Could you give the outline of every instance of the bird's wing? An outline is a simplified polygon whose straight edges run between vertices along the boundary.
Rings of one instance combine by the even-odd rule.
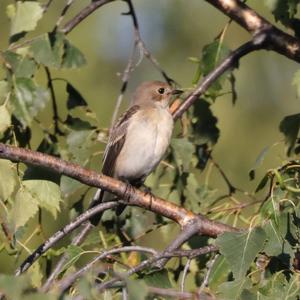
[[[102,170],[103,174],[109,176],[113,176],[115,164],[117,158],[124,144],[128,126],[131,118],[140,108],[137,104],[131,107],[123,114],[121,116],[113,127],[110,134],[109,140],[104,153],[103,160],[103,166]]]

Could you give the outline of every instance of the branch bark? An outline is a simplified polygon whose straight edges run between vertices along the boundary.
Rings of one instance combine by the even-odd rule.
[[[281,54],[295,61],[300,62],[300,40],[292,36],[277,28],[240,0],[205,0],[209,3],[228,16],[250,33],[254,37],[263,33],[266,35],[267,41],[265,45],[264,49],[268,50],[272,50]]]
[[[34,165],[47,168],[53,171],[70,177],[88,185],[106,190],[114,194],[124,201],[127,205],[134,206],[138,206],[144,208],[174,221],[183,227],[195,222],[199,225],[199,229],[198,233],[214,237],[227,231],[239,231],[235,228],[218,222],[212,221],[202,215],[194,213],[184,208],[162,199],[145,193],[123,182],[88,169],[82,167],[77,164],[65,161],[61,159],[42,153],[17,147],[6,145],[0,142],[0,158],[7,159],[16,162],[22,162],[26,164]]]

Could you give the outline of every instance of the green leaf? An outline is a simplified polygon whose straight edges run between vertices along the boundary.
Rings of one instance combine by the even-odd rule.
[[[7,9],[8,15],[11,20],[11,25],[10,36],[23,32],[33,31],[37,26],[37,22],[41,19],[43,14],[43,10],[39,2],[31,1],[22,2],[17,0],[16,6],[9,5]]]
[[[0,83],[0,104],[4,104],[2,103],[7,99],[9,91],[9,89],[7,81],[1,80]]]
[[[14,230],[16,231],[19,227],[24,226],[29,220],[35,216],[38,211],[39,204],[37,198],[33,196],[31,192],[23,185],[21,185],[21,186],[16,194],[15,198],[15,202],[13,207],[11,220],[14,226]]]
[[[186,138],[174,138],[176,139],[172,139],[171,144],[172,152],[174,156],[177,166],[181,172],[188,172],[194,151],[194,145]]]
[[[221,40],[216,40],[211,43],[203,47],[202,52],[202,57],[200,65],[201,71],[199,73],[204,75],[205,76],[209,74],[212,70],[214,70],[217,65],[229,55],[230,51],[231,50],[219,41]],[[217,96],[217,92],[221,90],[222,86],[222,84],[226,75],[222,75],[219,79],[214,81],[214,82],[209,89],[209,91],[213,99]]]
[[[283,213],[277,218],[277,222],[270,220],[264,227],[265,233],[266,231],[267,242],[264,248],[264,252],[269,256],[277,256],[281,254],[286,254],[289,256],[290,260],[294,257],[294,253],[292,247],[286,239],[285,237],[287,237],[292,234],[291,231],[293,228],[293,223],[291,219],[291,215],[287,213]]]
[[[294,18],[297,12],[297,5],[299,4],[299,0],[265,0],[265,2],[268,7],[272,12],[274,16],[276,21],[280,20],[284,25],[289,25],[290,21],[290,19]]]
[[[148,289],[144,281],[142,280],[127,280],[126,283],[127,288],[128,292],[128,299],[133,300],[145,300],[148,294]]]
[[[202,52],[202,62],[201,60],[202,70],[205,77],[209,72],[210,72],[215,69],[216,66],[230,53],[230,49],[218,40],[216,40],[211,43],[207,45],[204,46]]]
[[[63,58],[62,67],[67,68],[77,68],[81,67],[86,64],[86,60],[84,56],[79,49],[74,46],[67,40],[65,40],[64,43],[64,51]]]
[[[8,199],[12,194],[18,185],[19,181],[18,180],[17,170],[15,165],[11,162],[7,160],[0,159],[0,200],[4,201]]]
[[[56,57],[52,49],[49,38],[48,34],[45,34],[40,37],[34,40],[31,44],[31,45],[30,49],[35,60],[39,63],[49,67],[59,67],[59,65]]]
[[[28,287],[28,281],[26,277],[25,276],[21,276],[17,277],[12,275],[8,275],[0,274],[0,291],[5,295],[7,299],[20,300],[24,298],[20,298],[24,289]]]
[[[66,198],[72,195],[80,189],[84,187],[84,185],[80,182],[76,180],[69,177],[63,175],[62,177],[61,175],[60,186],[60,187],[63,197]]]
[[[245,277],[240,279],[229,282],[226,282],[220,285],[218,290],[220,291],[220,299],[225,300],[234,300],[241,299],[240,297],[242,293],[245,288],[250,288],[251,286],[251,282],[249,278]]]
[[[147,274],[144,278],[145,282],[147,285],[156,287],[161,288],[171,288],[173,287],[169,277],[170,273],[166,270],[160,270],[162,271],[153,272],[149,274]]]
[[[218,237],[216,241],[217,246],[219,246],[221,254],[224,255],[230,266],[234,276],[235,280],[241,279],[246,273],[248,269],[258,253],[263,248],[266,235],[263,229],[258,227],[248,230],[250,231],[239,233],[225,233]]]
[[[22,123],[24,127],[30,125],[32,120],[38,113],[40,111],[44,108],[49,98],[49,92],[43,88],[36,85],[31,79],[21,78],[16,78],[14,86],[15,93],[15,97],[13,97],[14,114],[18,120]]]
[[[290,156],[292,151],[294,148],[298,135],[300,127],[300,113],[292,115],[290,115],[285,117],[280,123],[279,129],[285,136],[285,141],[288,146],[287,155]]]
[[[28,271],[29,275],[30,273],[30,278],[32,286],[35,288],[40,288],[42,284],[43,275],[42,272],[41,267],[39,262],[35,262]]]
[[[35,199],[36,199],[39,206],[44,208],[50,212],[55,219],[57,215],[58,214],[56,213],[60,211],[60,203],[63,201],[61,197],[61,194],[59,186],[53,182],[45,180],[25,180],[27,181],[23,181],[23,185],[27,188]]]
[[[68,269],[71,265],[72,265],[79,259],[81,255],[84,251],[81,247],[77,246],[70,244],[66,250],[66,252],[68,259],[68,261],[66,262],[64,270]]]
[[[2,105],[1,107],[0,105],[0,133],[3,133],[11,124],[11,116],[9,112],[6,107],[6,105]]]
[[[228,277],[229,269],[229,265],[224,256],[219,256],[214,263],[210,273],[209,280],[209,287],[213,289],[215,289],[220,286],[220,284],[226,281]]]
[[[9,66],[13,72],[15,77],[18,78],[31,78],[35,72],[36,70],[36,65],[34,61],[28,57],[17,54],[11,51],[5,51],[3,54],[4,57],[6,62]]]

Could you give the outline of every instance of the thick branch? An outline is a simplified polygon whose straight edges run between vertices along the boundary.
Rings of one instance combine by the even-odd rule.
[[[138,206],[173,220],[183,227],[195,222],[199,222],[199,233],[202,234],[214,237],[227,231],[237,231],[238,229],[221,223],[212,221],[201,215],[194,214],[194,213],[172,203],[145,193],[123,182],[84,168],[76,164],[59,159],[49,155],[34,151],[11,146],[0,143],[0,158],[2,158],[17,162],[22,162],[26,164],[35,165],[51,169],[55,172],[68,176],[90,186],[97,187],[109,191],[125,201],[127,205]]]
[[[239,0],[205,0],[228,16],[244,28],[254,36],[255,36],[264,32],[267,36],[268,41],[265,46],[265,49],[273,50],[295,61],[300,62],[300,40],[286,33],[274,26],[261,16],[241,1]]]
[[[65,24],[61,30],[63,33],[67,34],[71,31],[82,21],[97,9],[102,6],[110,2],[114,1],[116,0],[100,0],[96,1],[93,1],[82,10],[73,18],[68,22]]]

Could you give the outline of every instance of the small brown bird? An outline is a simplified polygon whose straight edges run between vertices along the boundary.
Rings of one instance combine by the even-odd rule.
[[[131,106],[119,119],[113,127],[110,133],[109,140],[104,153],[102,173],[107,175],[129,183],[137,187],[141,186],[148,175],[154,170],[161,160],[169,145],[173,127],[173,119],[169,109],[169,104],[173,95],[181,93],[181,91],[173,89],[166,83],[158,81],[149,81],[141,84],[134,93]],[[100,202],[112,200],[112,196],[108,193],[100,190],[98,194],[94,199],[92,206],[99,204]],[[98,215],[90,220],[95,226],[100,221],[101,215]]]

